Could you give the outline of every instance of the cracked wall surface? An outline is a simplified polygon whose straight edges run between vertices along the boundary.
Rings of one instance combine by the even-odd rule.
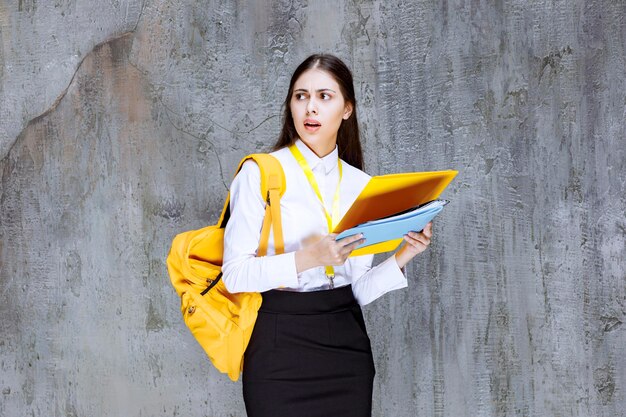
[[[19,134],[32,119],[52,109],[64,94],[78,66],[95,45],[136,28],[143,2],[136,0],[89,1],[59,0],[52,1],[30,0],[9,1],[1,0],[0,6],[0,83],[0,158],[5,156]]]
[[[165,269],[165,257],[174,234],[216,221],[237,162],[247,153],[268,150],[279,132],[281,106],[291,72],[310,52],[329,51],[341,56],[353,70],[367,171],[371,174],[456,168],[461,172],[443,196],[452,201],[436,221],[434,243],[408,267],[409,288],[389,294],[364,309],[377,366],[373,416],[625,416],[626,292],[626,81],[626,3],[618,1],[581,2],[377,1],[166,2],[90,2],[21,0],[0,5],[0,416],[245,416],[240,386],[214,370],[184,325]]]

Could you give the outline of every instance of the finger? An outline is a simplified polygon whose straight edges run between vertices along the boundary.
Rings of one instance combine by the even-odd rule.
[[[365,242],[366,239],[365,238],[361,238],[349,244],[343,246],[342,251],[345,252],[345,251],[350,252],[360,245]]]
[[[336,249],[333,251],[332,260],[333,258],[332,265],[336,266],[344,264],[351,253],[357,247],[366,240],[364,239],[360,239],[356,241]]]
[[[425,250],[425,249],[429,246],[421,242],[411,238],[405,235],[404,239],[405,241],[407,246],[418,252],[421,252]]]
[[[365,242],[365,241],[364,237],[350,244],[343,246],[343,247],[340,252],[343,256],[347,257],[354,250],[360,245]]]
[[[357,241],[358,241],[363,238],[363,234],[359,232],[359,234],[354,235],[343,238],[336,242],[345,247],[346,246],[352,244]]]
[[[432,221],[427,224],[423,231],[424,235],[425,235],[430,238],[431,236],[432,238]]]
[[[422,241],[425,239],[430,241],[430,237],[425,234],[425,232],[418,232],[410,231],[412,232],[408,232],[407,235],[412,238],[415,239]]]
[[[404,236],[407,236],[410,240],[411,241],[418,242],[425,245],[429,245],[431,239],[423,234],[424,233],[409,232],[409,234]]]

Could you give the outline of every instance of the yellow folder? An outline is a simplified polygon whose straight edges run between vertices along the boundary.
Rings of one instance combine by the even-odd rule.
[[[450,170],[441,171],[406,173],[392,174],[372,177],[350,208],[335,228],[333,233],[338,233],[365,222],[378,219],[396,214],[428,202],[437,198],[458,173],[458,171]],[[380,253],[395,250],[404,239],[398,239],[363,247],[352,252],[351,256],[355,256]]]

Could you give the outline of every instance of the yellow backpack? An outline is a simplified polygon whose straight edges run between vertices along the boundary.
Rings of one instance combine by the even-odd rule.
[[[235,382],[243,368],[243,355],[250,338],[262,300],[261,294],[255,292],[229,293],[221,279],[222,275],[221,269],[223,253],[224,230],[230,215],[230,194],[228,194],[219,220],[217,224],[179,234],[174,238],[167,260],[167,266],[172,284],[181,298],[181,310],[185,323],[217,369]],[[272,227],[277,254],[285,252],[280,213],[280,199],[286,188],[285,176],[279,161],[269,154],[253,154],[246,157],[240,162],[237,173],[246,160],[251,159],[258,164],[261,174],[261,194],[267,203],[257,256],[266,256],[270,227]]]

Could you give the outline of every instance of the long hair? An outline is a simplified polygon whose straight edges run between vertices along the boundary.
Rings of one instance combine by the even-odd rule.
[[[272,150],[277,150],[290,145],[298,138],[293,119],[290,106],[294,85],[302,73],[310,69],[320,69],[325,71],[333,77],[339,86],[345,102],[350,103],[353,109],[349,118],[342,121],[337,134],[337,144],[340,158],[349,164],[359,169],[363,170],[363,157],[357,117],[357,111],[352,74],[348,67],[338,58],[329,54],[314,54],[305,59],[296,69],[291,78],[287,95],[284,102],[284,109],[282,129],[278,140]]]

